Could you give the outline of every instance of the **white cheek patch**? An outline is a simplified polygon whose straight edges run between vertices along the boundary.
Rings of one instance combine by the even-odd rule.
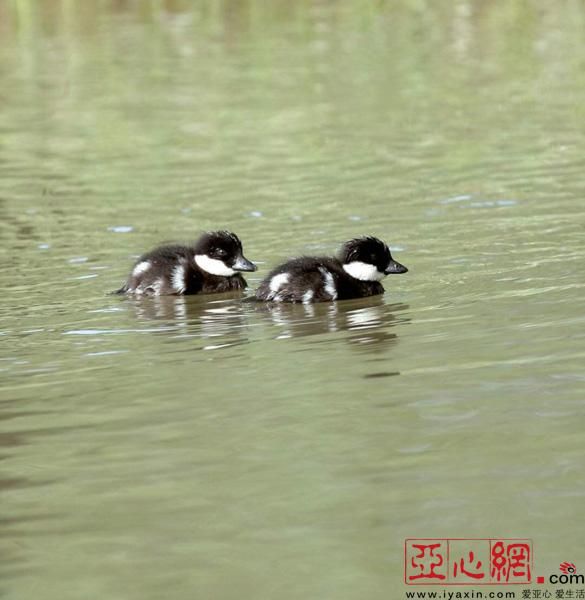
[[[175,291],[180,294],[184,292],[186,288],[185,277],[185,267],[182,265],[177,265],[173,271],[172,278],[172,286]]]
[[[152,264],[148,261],[142,261],[135,266],[132,272],[133,277],[138,277],[138,276],[143,274],[149,270]]]
[[[236,272],[221,261],[216,259],[213,259],[206,255],[195,255],[194,259],[196,264],[204,271],[213,275],[220,276],[224,276],[228,277],[234,275]]]
[[[343,265],[343,269],[351,276],[362,281],[381,281],[386,275],[382,272],[378,271],[376,267],[373,265],[359,261],[355,261]]]
[[[270,281],[269,285],[271,292],[275,293],[289,281],[290,277],[288,273],[282,273],[274,276]]]

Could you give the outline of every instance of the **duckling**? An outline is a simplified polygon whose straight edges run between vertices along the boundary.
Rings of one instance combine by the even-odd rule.
[[[255,293],[255,298],[262,301],[311,303],[364,297],[382,294],[385,290],[380,282],[386,275],[404,273],[408,271],[406,267],[394,260],[387,245],[378,238],[368,236],[353,239],[344,243],[338,257],[301,257],[290,260],[275,268],[261,283]]]
[[[257,266],[244,257],[241,242],[235,234],[227,231],[205,232],[193,245],[167,245],[161,246],[141,256],[135,264],[124,286],[115,292],[119,294],[152,295],[150,296],[217,293],[244,289],[248,285],[240,272],[256,272]]]

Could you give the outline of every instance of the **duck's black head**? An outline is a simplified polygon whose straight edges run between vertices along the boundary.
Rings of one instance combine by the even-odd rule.
[[[241,241],[235,234],[227,231],[216,231],[214,232],[206,232],[198,239],[194,246],[195,261],[200,268],[208,273],[218,276],[230,276],[239,271],[254,271],[258,268],[253,263],[244,257]]]
[[[339,257],[343,265],[344,270],[351,276],[362,281],[379,281],[389,274],[406,273],[408,269],[393,259],[388,246],[378,238],[368,236],[353,239],[343,244]]]

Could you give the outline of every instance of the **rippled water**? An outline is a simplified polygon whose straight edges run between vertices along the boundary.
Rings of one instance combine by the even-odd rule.
[[[583,298],[585,163],[585,10],[580,2],[316,2],[94,2],[0,0],[0,70],[1,400],[0,404],[1,592],[13,599],[306,598],[394,598],[401,594],[405,537],[533,537],[536,571],[551,573],[561,560],[582,561],[585,356]],[[296,253],[333,252],[341,241],[363,233],[382,236],[411,272],[387,279],[385,297],[327,305],[269,307],[227,296],[131,300],[106,295],[121,283],[136,256],[163,240],[190,240],[203,229],[232,228],[261,269],[249,278],[252,288],[276,261]]]

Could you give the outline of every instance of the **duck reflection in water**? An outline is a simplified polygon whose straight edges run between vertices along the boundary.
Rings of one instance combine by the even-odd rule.
[[[269,303],[256,305],[257,312],[268,317],[276,329],[274,335],[276,339],[296,338],[336,332],[341,332],[345,341],[358,351],[369,352],[382,352],[399,340],[395,331],[390,331],[395,325],[409,322],[400,313],[409,307],[404,304],[385,304],[381,295],[371,297],[332,303],[302,304]],[[314,342],[317,343],[329,343],[331,339]]]
[[[169,334],[173,337],[185,338],[190,337],[203,339],[206,343],[203,349],[212,349],[243,344],[249,342],[245,334],[247,326],[239,294],[228,293],[214,295],[212,300],[207,296],[159,296],[134,298],[129,301],[139,321],[160,321],[166,326],[161,328],[161,333]]]

